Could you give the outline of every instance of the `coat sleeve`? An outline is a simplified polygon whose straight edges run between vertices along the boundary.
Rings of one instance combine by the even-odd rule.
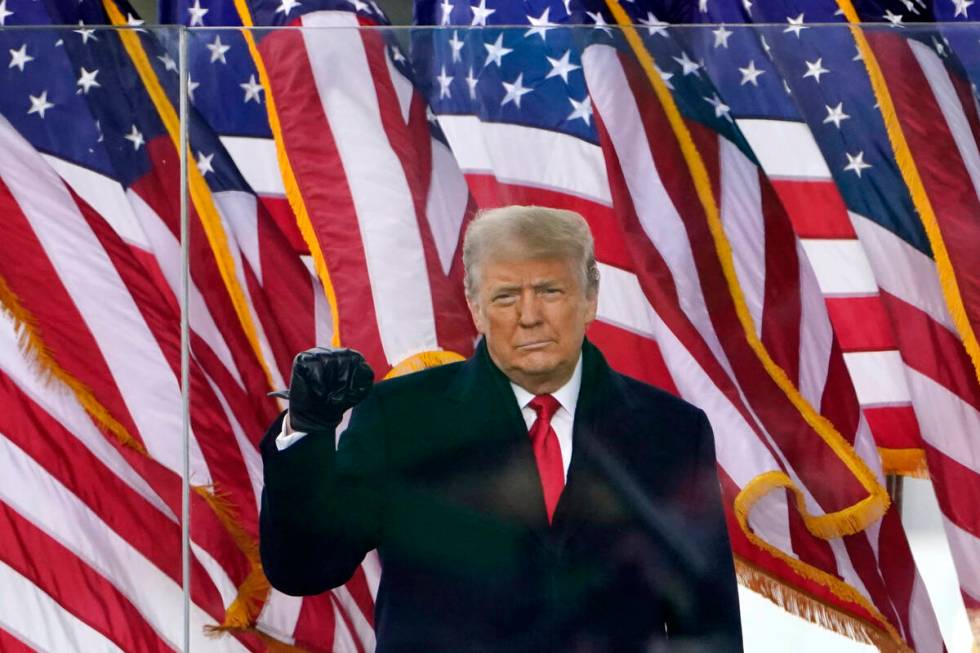
[[[722,504],[720,483],[717,474],[713,432],[704,411],[698,411],[697,435],[692,470],[688,477],[685,506],[685,520],[690,526],[686,539],[692,558],[698,562],[688,573],[688,600],[678,602],[668,616],[666,624],[672,650],[708,650],[720,652],[739,652],[743,650],[739,604],[733,559]]]
[[[377,392],[372,392],[353,412],[349,426],[336,447],[333,431],[313,432],[282,451],[276,450],[275,439],[282,429],[283,413],[273,422],[260,444],[264,469],[264,480],[260,516],[260,553],[265,573],[273,587],[289,595],[312,595],[340,585],[349,580],[366,553],[379,545],[386,487],[383,419]]]

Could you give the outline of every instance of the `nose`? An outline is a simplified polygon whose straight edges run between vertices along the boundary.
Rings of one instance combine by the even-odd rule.
[[[534,327],[542,322],[541,313],[539,304],[540,300],[539,296],[531,289],[525,289],[521,294],[517,304],[519,325],[526,328]]]

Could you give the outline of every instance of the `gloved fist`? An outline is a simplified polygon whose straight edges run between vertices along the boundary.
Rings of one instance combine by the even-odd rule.
[[[329,349],[321,347],[314,347],[298,354],[294,359],[290,385],[288,393],[274,393],[289,399],[289,418],[292,429],[299,431],[333,430],[341,420],[344,412],[365,398],[373,385],[374,372],[359,352],[349,349]]]

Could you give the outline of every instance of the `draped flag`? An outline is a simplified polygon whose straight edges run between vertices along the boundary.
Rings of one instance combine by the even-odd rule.
[[[0,30],[0,52],[9,52],[0,103],[0,582],[0,649],[168,651],[182,646],[181,580],[180,197],[185,190],[189,212],[191,643],[193,650],[371,651],[379,562],[371,553],[347,585],[317,597],[287,597],[268,586],[257,557],[257,506],[262,480],[257,441],[279,407],[266,393],[285,386],[293,354],[315,344],[359,348],[382,377],[467,357],[475,339],[463,295],[459,236],[476,209],[518,202],[579,210],[593,226],[602,277],[598,318],[588,333],[617,369],[689,399],[704,408],[715,426],[719,472],[740,581],[798,615],[885,650],[943,651],[935,617],[884,484],[884,472],[928,475],[934,480],[967,608],[980,610],[977,552],[978,314],[979,119],[973,82],[980,78],[977,34],[946,25],[904,34],[903,21],[970,18],[970,3],[756,3],[416,1],[413,32],[392,31],[376,2],[355,0],[176,0],[161,2],[161,20],[196,28],[149,30],[123,2],[67,3],[3,0],[0,25],[78,25],[74,30]],[[180,65],[187,67],[188,122],[179,123]],[[862,19],[887,23],[861,32],[846,25]],[[187,189],[180,188],[179,155],[187,157]],[[724,23],[696,29],[670,27],[674,23]],[[731,26],[735,22],[775,22],[779,27]],[[814,21],[841,23],[839,28],[811,29]]]
[[[730,530],[742,581],[788,608],[838,630],[891,649],[942,650],[942,640],[895,511],[886,507],[879,461],[868,421],[862,414],[803,242],[795,234],[778,192],[757,164],[755,155],[717,88],[695,72],[703,65],[657,17],[658,8],[641,2],[628,5],[643,27],[627,44],[609,24],[613,18],[600,6],[569,12],[560,4],[540,6],[530,15],[520,6],[417,3],[416,19],[446,29],[416,34],[412,57],[440,123],[480,205],[519,201],[581,208],[592,223],[603,273],[598,320],[654,340],[679,393],[705,408],[716,427],[719,467],[732,519]],[[561,28],[576,22],[590,25],[576,31]],[[528,29],[492,29],[522,22]]]

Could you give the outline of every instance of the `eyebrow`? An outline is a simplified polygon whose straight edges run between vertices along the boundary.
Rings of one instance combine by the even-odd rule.
[[[491,288],[492,293],[495,294],[503,292],[509,292],[519,290],[524,287],[519,284],[508,284],[504,285],[498,286]],[[556,279],[545,279],[545,280],[532,284],[531,289],[538,290],[562,284]]]

